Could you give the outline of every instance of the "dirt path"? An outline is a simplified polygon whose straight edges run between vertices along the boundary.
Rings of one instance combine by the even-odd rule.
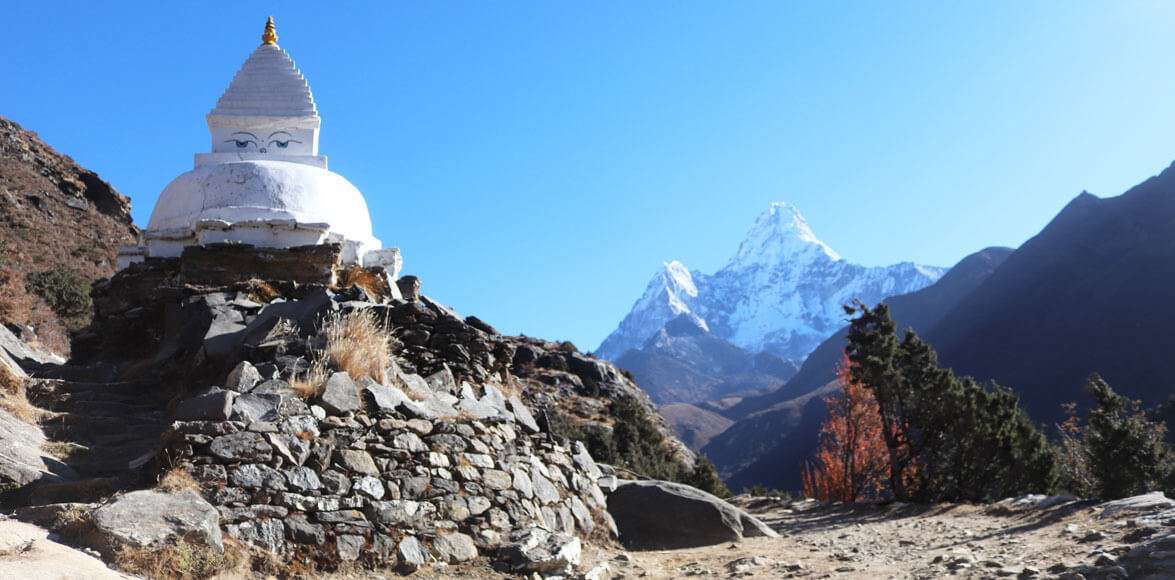
[[[633,577],[666,578],[708,576],[712,577],[913,578],[937,578],[949,575],[968,578],[1056,576],[1084,565],[1098,565],[1100,571],[1112,575],[1116,557],[1128,551],[1131,530],[1127,521],[1098,519],[1091,503],[1074,503],[1048,508],[1033,507],[950,505],[929,507],[915,506],[842,506],[824,507],[803,503],[790,504],[771,500],[742,500],[742,505],[784,535],[778,539],[757,538],[734,544],[678,551],[628,553],[631,563],[613,560],[612,570]]]

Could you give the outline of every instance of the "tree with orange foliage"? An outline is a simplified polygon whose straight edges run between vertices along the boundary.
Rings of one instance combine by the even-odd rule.
[[[859,499],[876,498],[883,494],[889,474],[889,456],[883,433],[878,403],[871,390],[858,381],[853,380],[847,356],[842,359],[838,372],[838,379],[842,387],[842,392],[826,399],[829,415],[821,430],[820,446],[813,460],[805,466],[802,475],[805,496],[827,502],[832,501],[854,502]]]

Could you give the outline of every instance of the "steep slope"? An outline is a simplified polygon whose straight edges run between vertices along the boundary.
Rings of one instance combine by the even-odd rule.
[[[616,361],[617,365],[631,372],[641,387],[659,404],[675,402],[695,403],[728,397],[759,393],[777,387],[793,376],[797,369],[793,363],[768,353],[753,354],[710,333],[701,320],[690,314],[681,314],[669,322],[646,342],[644,348],[629,350]]]
[[[836,390],[835,372],[845,345],[847,327],[843,327],[813,351],[799,371],[784,387],[766,395],[747,398],[723,412],[726,417],[739,419],[702,449],[736,489],[758,483],[772,487],[795,489],[799,486],[799,468],[815,446],[820,425],[826,415],[823,399]],[[935,284],[918,291],[885,299],[899,326],[924,333],[994,273],[1013,251],[1007,248],[987,248],[963,258]]]
[[[120,194],[94,173],[81,167],[43,142],[33,133],[0,116],[0,323],[11,325],[25,339],[65,354],[69,348],[67,332],[84,326],[89,322],[88,287],[93,280],[114,274],[118,245],[135,242],[138,232],[131,220],[129,199]]]
[[[1170,330],[1172,318],[1165,309],[1175,295],[1175,165],[1117,197],[1102,199],[1085,192],[1074,199],[1038,234],[1016,251],[991,277],[946,315],[928,335],[943,361],[961,373],[998,381],[1016,390],[1034,419],[1050,422],[1061,417],[1060,403],[1083,400],[1082,386],[1089,373],[1099,372],[1120,392],[1153,404],[1171,394],[1170,356],[1175,350],[1175,335]]]
[[[943,269],[907,263],[881,267],[866,267],[845,261],[817,237],[797,209],[785,203],[774,203],[757,219],[731,261],[713,276],[690,270],[679,262],[670,262],[654,278],[615,331],[601,344],[596,354],[615,361],[631,349],[639,349],[671,319],[682,314],[693,314],[716,336],[752,353],[768,352],[793,361],[802,361],[815,346],[843,324],[842,304],[856,298],[869,302],[923,288],[941,277]]]

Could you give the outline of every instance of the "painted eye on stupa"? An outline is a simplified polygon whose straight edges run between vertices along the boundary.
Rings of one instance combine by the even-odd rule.
[[[279,148],[287,148],[289,144],[289,141],[272,141],[270,142],[274,144]]]
[[[231,139],[226,141],[226,143],[233,143],[237,148],[242,149],[247,148],[251,145],[256,146],[256,142],[250,139]]]

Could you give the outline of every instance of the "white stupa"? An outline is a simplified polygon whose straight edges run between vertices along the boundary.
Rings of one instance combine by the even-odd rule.
[[[180,256],[186,246],[234,241],[260,247],[282,248],[327,243],[341,243],[344,263],[398,267],[398,250],[381,250],[381,242],[373,236],[370,216],[362,193],[345,178],[327,169],[327,160],[318,150],[320,118],[307,82],[286,52],[279,47],[272,17],[268,18],[261,44],[247,59],[207,117],[212,144],[210,153],[196,153],[194,169],[178,176],[159,195],[141,245],[120,251],[120,267],[151,257],[167,258]]]

